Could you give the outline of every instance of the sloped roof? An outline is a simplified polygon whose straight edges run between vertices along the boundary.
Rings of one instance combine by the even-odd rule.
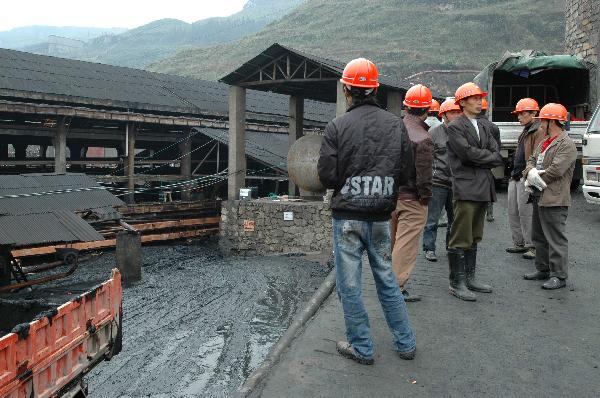
[[[0,175],[0,231],[0,244],[19,245],[27,245],[44,243],[101,240],[104,238],[75,212],[93,211],[100,215],[102,219],[115,219],[120,217],[113,207],[124,205],[122,201],[111,194],[86,174],[46,174]]]
[[[5,49],[0,49],[0,98],[31,100],[80,106],[90,106],[141,112],[178,114],[191,116],[226,116],[228,112],[228,86],[222,83],[205,81],[191,78],[150,72],[143,70],[46,56]],[[288,98],[281,95],[256,91],[249,91],[247,101],[248,119],[271,121],[273,117],[287,117],[289,108]],[[307,101],[305,119],[325,123],[335,116],[335,109],[329,105]]]
[[[245,136],[246,146],[246,155],[264,164],[269,166],[274,170],[287,173],[287,155],[289,148],[289,138],[288,134],[269,133],[246,131]],[[198,130],[203,134],[228,146],[229,142],[228,130],[205,128],[199,128]]]
[[[307,61],[313,64],[320,65],[327,73],[327,79],[320,81],[316,79],[303,79],[303,77],[296,79],[288,79],[284,82],[279,81],[271,85],[262,83],[260,87],[250,86],[255,89],[289,95],[295,95],[310,99],[332,103],[336,102],[336,90],[337,80],[341,78],[346,63],[309,54],[301,51],[275,43],[259,54],[219,80],[230,85],[237,85],[244,86],[245,82],[254,75],[263,67],[270,64],[275,60],[288,54],[297,62]],[[380,75],[380,92],[384,93],[388,91],[400,91],[403,95],[407,91],[398,80],[391,77]]]

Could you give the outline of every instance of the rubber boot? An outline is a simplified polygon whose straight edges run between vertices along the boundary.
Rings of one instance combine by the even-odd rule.
[[[465,262],[466,284],[468,289],[478,292],[485,293],[492,293],[492,287],[489,285],[481,283],[476,280],[476,276],[477,250],[477,245],[475,245],[470,249],[464,251],[465,255]]]
[[[448,252],[448,258],[450,270],[450,284],[449,289],[450,293],[461,300],[470,301],[476,301],[476,296],[468,289],[466,285],[465,262],[465,255],[463,250],[457,249],[450,249]]]

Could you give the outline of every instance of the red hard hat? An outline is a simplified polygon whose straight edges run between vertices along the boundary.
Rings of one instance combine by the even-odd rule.
[[[537,101],[531,98],[524,98],[520,100],[519,100],[514,111],[511,113],[516,114],[517,114],[524,111],[538,111],[540,110]]]
[[[479,86],[472,82],[464,84],[457,89],[455,93],[455,103],[458,104],[463,99],[467,98],[471,96],[478,96],[483,97],[487,96],[487,93],[481,90]]]
[[[484,97],[482,100],[482,110],[484,111],[488,109],[488,102]]]
[[[358,58],[349,62],[344,69],[342,79],[341,77],[340,82],[346,85],[363,88],[375,88],[379,87],[378,76],[378,71],[374,63],[367,59],[363,58]]]
[[[432,99],[432,102],[430,107],[429,110],[430,113],[437,112],[439,112],[440,108],[440,104],[436,99]]]
[[[568,115],[568,111],[563,105],[555,103],[550,103],[542,107],[538,116],[534,117],[536,119],[555,120],[563,122],[567,121]]]
[[[440,117],[446,112],[454,110],[461,111],[460,107],[456,104],[454,99],[452,98],[448,98],[450,99],[447,99],[441,104],[440,109],[438,114]]]
[[[432,104],[432,94],[430,90],[425,85],[419,84],[410,88],[407,92],[404,99],[403,104],[408,107],[415,108],[429,108]]]

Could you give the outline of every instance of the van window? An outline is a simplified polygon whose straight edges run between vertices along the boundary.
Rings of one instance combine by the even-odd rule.
[[[595,114],[590,122],[589,130],[587,130],[591,133],[596,133],[600,134],[600,105],[596,110]]]

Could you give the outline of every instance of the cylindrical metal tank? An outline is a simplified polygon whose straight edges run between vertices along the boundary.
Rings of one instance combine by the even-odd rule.
[[[291,147],[288,153],[288,171],[289,177],[293,183],[297,185],[301,190],[308,191],[312,193],[323,193],[325,190],[318,177],[317,166],[318,159],[323,136],[317,135],[307,135],[297,140]]]

